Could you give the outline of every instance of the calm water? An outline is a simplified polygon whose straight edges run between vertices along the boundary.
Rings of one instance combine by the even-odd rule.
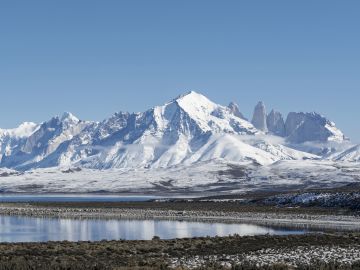
[[[143,201],[147,201],[161,197],[151,196],[132,196],[110,195],[106,195],[84,194],[71,194],[69,195],[59,194],[54,195],[52,194],[36,195],[20,194],[0,194],[0,202],[110,202]]]
[[[260,226],[247,224],[231,224],[179,221],[155,220],[113,220],[91,219],[69,219],[47,218],[37,218],[18,216],[0,216],[0,242],[28,242],[51,241],[59,241],[63,240],[74,241],[84,241],[115,240],[123,239],[130,240],[146,240],[151,239],[156,235],[163,239],[180,238],[202,236],[226,236],[230,234],[249,235],[253,235],[270,234],[274,235],[295,234],[301,234],[306,233],[306,230],[292,229],[281,229],[273,227]]]

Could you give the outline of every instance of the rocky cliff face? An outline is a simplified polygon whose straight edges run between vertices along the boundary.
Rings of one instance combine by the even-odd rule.
[[[279,136],[284,137],[286,133],[285,130],[285,123],[282,114],[279,112],[272,110],[268,116],[267,117],[267,127],[269,131],[270,132],[275,135]]]
[[[231,113],[236,116],[244,120],[248,121],[248,119],[240,112],[238,104],[234,103],[235,102],[230,102],[229,106],[228,104],[228,108],[229,108]]]
[[[289,142],[294,143],[301,143],[309,141],[319,141],[317,142],[335,141],[340,142],[344,140],[344,134],[340,130],[336,128],[335,124],[327,119],[323,116],[319,114],[315,113],[298,113],[292,112],[288,114],[288,116],[285,125],[285,134]]]
[[[266,132],[268,131],[266,120],[266,108],[264,103],[260,101],[256,106],[254,110],[253,118],[252,119],[252,124],[259,130]]]

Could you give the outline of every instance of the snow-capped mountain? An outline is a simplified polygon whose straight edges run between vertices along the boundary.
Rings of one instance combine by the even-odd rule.
[[[81,121],[71,114],[66,112],[62,117],[55,117],[39,125],[27,123],[14,130],[0,130],[0,147],[2,156],[0,166],[18,170],[64,166],[77,166],[95,169],[124,168],[167,168],[171,166],[182,165],[189,166],[196,163],[210,161],[249,162],[262,165],[271,164],[279,160],[320,159],[321,157],[305,151],[295,150],[292,144],[296,143],[298,150],[301,143],[316,141],[324,143],[331,141],[341,142],[345,136],[331,122],[324,117],[314,113],[290,113],[285,123],[281,114],[274,111],[266,115],[265,105],[260,102],[255,109],[253,120],[258,129],[244,117],[235,103],[225,106],[219,105],[200,94],[192,91],[165,104],[140,113],[119,112],[101,122]]]
[[[5,155],[10,155],[12,154],[12,150],[25,142],[27,137],[28,137],[37,129],[38,125],[34,123],[30,122],[24,122],[24,123],[19,126],[19,127],[12,129],[0,129],[0,160],[1,162],[2,155],[7,154]]]
[[[344,151],[337,155],[333,158],[335,161],[339,161],[356,162],[360,162],[360,145],[356,145]]]
[[[149,167],[165,167],[182,163],[190,163],[202,160],[205,155],[195,155],[206,151],[205,147],[212,137],[218,134],[254,135],[258,132],[250,123],[232,114],[228,108],[216,104],[196,92],[190,92],[164,105],[153,108],[143,113],[130,114],[124,113],[119,113],[99,124],[89,136],[93,139],[90,144],[83,145],[82,149],[92,154],[82,158],[79,162],[82,166],[94,168]],[[113,129],[113,122],[117,128]],[[207,158],[213,157],[210,153]]]
[[[336,128],[335,124],[327,119],[323,116],[315,112],[311,113],[293,113],[293,112],[288,115],[285,125],[285,133],[289,141],[293,143],[303,143],[309,141],[318,141],[322,142],[331,141],[342,142],[345,138],[344,134],[340,130]]]
[[[27,135],[22,137],[20,143],[7,147],[10,149],[4,153],[2,157],[1,164],[2,167],[15,168],[19,168],[24,170],[39,166],[48,167],[60,165],[58,162],[53,162],[43,163],[51,157],[54,152],[56,152],[63,147],[63,143],[66,143],[70,141],[84,129],[88,125],[86,122],[82,122],[70,113],[64,113],[63,117],[55,117],[33,128],[32,132],[28,132]]]
[[[285,122],[281,113],[277,111],[273,110],[268,114],[266,112],[266,108],[264,103],[261,101],[255,106],[252,122],[255,127],[260,130],[271,133],[271,134],[286,138],[289,143],[295,144],[299,144],[307,142],[342,142],[347,139],[342,132],[336,127],[335,123],[329,120],[325,117],[315,112],[310,113],[296,112],[289,112]]]

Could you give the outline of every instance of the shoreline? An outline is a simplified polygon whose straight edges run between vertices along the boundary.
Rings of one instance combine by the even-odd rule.
[[[193,206],[191,210],[183,210],[167,208],[161,209],[161,203],[157,203],[158,209],[150,204],[148,207],[140,207],[148,203],[141,204],[127,203],[119,204],[124,207],[100,207],[85,207],[75,207],[77,203],[73,203],[68,206],[55,206],[57,203],[46,203],[47,207],[41,204],[19,203],[0,203],[0,215],[15,216],[58,218],[73,219],[139,219],[146,220],[150,219],[161,220],[180,220],[203,222],[228,223],[246,223],[260,225],[285,226],[288,227],[344,231],[360,231],[360,217],[353,215],[340,215],[305,213],[297,213],[295,208],[293,212],[289,209],[285,212],[274,212],[268,211],[262,212],[254,210],[250,211],[246,209],[238,209],[238,211],[231,211],[225,212],[206,209],[196,209],[198,204],[194,203],[188,203]],[[132,208],[133,205],[141,205],[137,208]]]

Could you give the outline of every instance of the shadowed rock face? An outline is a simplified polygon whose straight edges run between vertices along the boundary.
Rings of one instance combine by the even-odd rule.
[[[259,130],[266,132],[268,131],[267,127],[266,118],[266,109],[265,105],[261,100],[256,106],[254,110],[254,112],[252,120],[252,124]]]
[[[228,109],[229,108],[231,113],[236,116],[247,121],[249,120],[240,112],[239,107],[236,103],[232,102],[228,105]]]
[[[267,117],[267,127],[269,131],[275,135],[283,137],[285,136],[285,123],[282,114],[279,112],[272,110],[268,116]]]
[[[335,124],[319,114],[315,113],[298,113],[292,112],[288,114],[288,116],[285,125],[285,132],[289,142],[294,143],[301,143],[311,141],[325,142],[330,140],[335,141],[343,141],[344,137],[343,133],[335,127]]]

